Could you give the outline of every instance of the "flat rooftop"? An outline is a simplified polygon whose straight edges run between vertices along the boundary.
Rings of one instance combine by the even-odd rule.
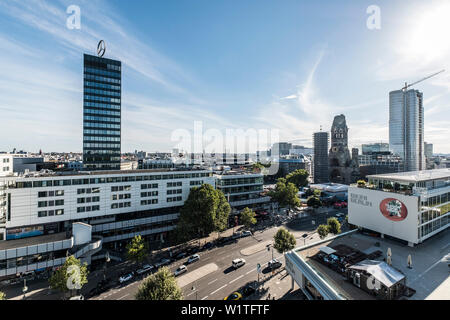
[[[12,240],[0,241],[0,250],[5,250],[18,248],[36,245],[65,240],[70,239],[65,232],[60,232],[62,233],[58,233],[47,235],[38,236],[26,238]]]
[[[27,178],[50,177],[59,177],[82,176],[89,176],[112,175],[135,174],[158,173],[166,173],[189,172],[198,171],[205,172],[203,171],[212,172],[210,169],[204,168],[160,168],[156,169],[143,169],[127,170],[91,171],[66,171],[34,172],[29,172],[31,173],[16,176],[14,175],[6,176],[3,178]]]
[[[299,255],[329,283],[338,292],[350,300],[372,300],[376,298],[345,280],[344,276],[312,258],[325,246],[336,248],[345,247],[353,249],[367,255],[372,254],[379,250],[383,254],[370,260],[383,261],[390,247],[392,254],[392,266],[406,276],[406,285],[417,292],[407,299],[412,300],[442,299],[450,300],[450,280],[448,266],[450,262],[450,228],[421,243],[414,247],[410,247],[393,240],[370,236],[358,232],[332,239],[304,249],[300,248],[294,251]],[[407,268],[407,261],[410,254],[412,258],[412,269]]]
[[[419,171],[415,171],[395,173],[386,174],[368,175],[367,178],[380,179],[401,181],[410,182],[414,182],[434,180],[447,178],[450,179],[450,168],[446,168],[442,169],[427,170]]]
[[[327,192],[335,193],[338,192],[347,192],[349,186],[347,185],[335,183],[326,183],[322,184],[311,184],[309,188],[321,190]]]

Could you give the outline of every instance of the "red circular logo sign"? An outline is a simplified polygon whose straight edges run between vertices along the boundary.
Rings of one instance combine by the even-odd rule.
[[[388,198],[383,200],[380,204],[380,210],[383,215],[384,216],[390,220],[395,221],[400,221],[404,220],[407,216],[407,209],[403,202],[397,199],[393,198]]]

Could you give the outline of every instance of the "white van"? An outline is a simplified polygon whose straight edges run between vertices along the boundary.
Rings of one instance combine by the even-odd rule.
[[[244,259],[240,258],[236,259],[232,261],[232,266],[236,269],[244,265],[247,262]]]

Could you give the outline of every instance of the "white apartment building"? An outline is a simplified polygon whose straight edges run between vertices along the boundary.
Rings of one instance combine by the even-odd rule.
[[[2,153],[0,156],[0,176],[7,176],[13,174],[14,172],[18,173],[22,173],[26,170],[32,171],[36,171],[36,165],[44,162],[44,158],[42,157],[29,156],[28,154],[22,154]]]
[[[419,243],[446,229],[450,226],[450,169],[440,169],[375,175],[367,176],[369,183],[366,187],[350,186],[348,190],[348,219],[349,223],[365,229],[377,232],[383,236],[387,235],[407,242],[411,246]]]
[[[0,277],[56,266],[62,264],[68,250],[89,261],[90,256],[107,244],[114,245],[138,235],[146,236],[150,241],[164,238],[166,233],[174,229],[179,215],[179,210],[187,198],[192,187],[209,184],[215,187],[215,178],[210,170],[166,170],[106,171],[65,173],[41,172],[18,176],[0,177]]]
[[[249,173],[245,171],[240,171],[232,170],[213,175],[216,179],[216,187],[223,192],[232,207],[238,209],[242,209],[245,207],[254,207],[269,203],[271,198],[267,196],[261,196],[264,182],[262,173]]]

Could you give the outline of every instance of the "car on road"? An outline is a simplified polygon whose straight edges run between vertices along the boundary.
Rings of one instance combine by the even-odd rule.
[[[70,300],[84,300],[84,296],[83,295],[79,295],[77,296],[75,296],[68,299]]]
[[[195,255],[190,256],[187,261],[187,264],[190,264],[199,260],[200,260],[200,256],[197,254],[193,254]]]
[[[187,267],[184,265],[182,265],[176,269],[174,273],[175,276],[177,276],[186,272],[187,272]]]
[[[242,300],[242,294],[238,292],[234,292],[228,296],[223,299],[225,300]]]
[[[282,266],[282,264],[278,259],[274,258],[274,259],[268,262],[268,265],[269,269],[273,270]]]
[[[342,213],[337,213],[336,216],[338,219],[340,217],[344,217],[344,214]]]
[[[126,274],[121,276],[119,279],[119,283],[122,283],[120,284],[127,282],[131,280],[134,276],[133,272]]]
[[[140,275],[150,272],[154,269],[154,266],[147,264],[145,265],[141,268],[136,271],[136,273]]]
[[[244,265],[246,262],[245,260],[241,258],[237,258],[232,261],[232,266],[236,269]]]
[[[154,265],[155,268],[159,268],[163,266],[167,265],[171,263],[171,260],[166,258],[165,258],[161,260]]]
[[[250,231],[245,231],[242,233],[242,237],[245,237],[252,236],[252,232]]]

